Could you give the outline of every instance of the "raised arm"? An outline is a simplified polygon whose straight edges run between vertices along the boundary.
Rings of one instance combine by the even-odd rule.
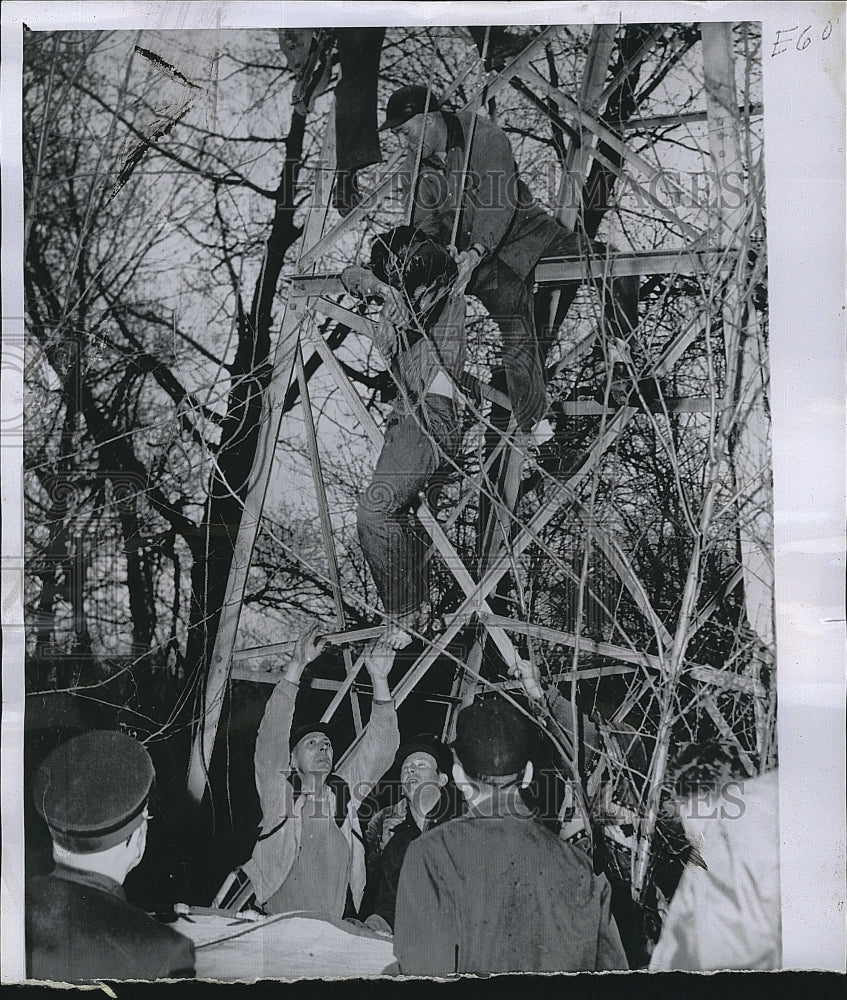
[[[373,684],[373,701],[370,720],[359,742],[338,772],[348,783],[356,806],[361,803],[392,763],[400,744],[400,738],[396,713],[387,680],[395,657],[395,651],[378,643],[368,649],[365,662]]]
[[[300,638],[296,644],[292,657],[269,699],[258,731],[254,756],[255,778],[264,817],[275,812],[276,800],[281,793],[290,758],[289,739],[299,683],[304,669],[322,650],[325,641],[318,638],[316,629]]]

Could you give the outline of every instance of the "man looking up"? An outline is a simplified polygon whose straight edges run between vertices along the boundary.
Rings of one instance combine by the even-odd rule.
[[[373,645],[365,657],[374,690],[370,721],[359,742],[336,773],[333,769],[334,750],[327,726],[317,721],[292,728],[298,686],[306,666],[321,652],[324,642],[313,632],[298,641],[292,659],[270,697],[258,733],[255,752],[255,775],[262,811],[260,833],[251,858],[242,868],[265,912],[272,914],[295,911],[311,911],[337,918],[343,917],[349,887],[354,908],[360,905],[365,883],[364,845],[356,811],[391,763],[399,745],[397,719],[387,680],[393,661],[393,653],[386,645]]]
[[[455,817],[462,810],[455,786],[450,779],[453,760],[450,750],[432,734],[421,734],[402,744],[396,758],[400,766],[399,774],[402,797],[396,805],[386,807],[378,812],[367,826],[367,841],[372,856],[368,863],[376,882],[376,893],[372,913],[365,922],[375,930],[391,933],[394,922],[397,888],[402,867],[408,846],[424,832]]]

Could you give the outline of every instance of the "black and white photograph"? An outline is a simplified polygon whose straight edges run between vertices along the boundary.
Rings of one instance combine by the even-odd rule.
[[[179,4],[13,4],[4,29],[3,520],[3,634],[4,817],[4,982],[71,983],[201,979],[223,982],[541,973],[844,969],[844,291],[843,105],[845,12],[840,4],[729,4],[601,5],[533,4],[371,5],[346,19],[328,4]],[[840,169],[780,124],[803,121],[803,71],[831,87],[817,109],[836,112],[828,142],[842,149]],[[809,904],[792,879],[806,871],[823,899]]]

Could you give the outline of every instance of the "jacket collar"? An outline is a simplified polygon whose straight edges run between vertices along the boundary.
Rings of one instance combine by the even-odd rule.
[[[447,127],[447,139],[446,148],[440,155],[435,153],[428,156],[422,161],[428,166],[442,170],[451,151],[457,149],[464,151],[466,146],[464,129],[458,116],[451,112],[441,111],[442,115]]]
[[[304,794],[301,776],[296,770],[292,769],[287,776],[287,780],[291,786],[295,800]],[[324,784],[324,789],[328,789],[335,791],[342,785],[346,784],[342,778],[334,773],[327,774]]]
[[[110,877],[100,873],[75,869],[57,862],[52,873],[54,877],[84,885],[112,894],[125,901],[126,897],[124,889],[122,885]]]
[[[512,786],[507,788],[497,790],[488,798],[481,802],[468,805],[468,815],[480,818],[500,818],[509,817],[522,819],[533,818],[534,812],[525,803],[522,797],[518,786]]]
[[[461,122],[457,115],[450,112],[442,112],[447,128],[447,154],[453,148],[465,149],[465,137]]]
[[[347,811],[350,799],[350,790],[345,780],[335,773],[330,773],[326,779],[324,787],[333,793],[335,805],[335,822],[340,829],[347,817]],[[292,788],[292,797],[295,804],[303,797],[302,780],[298,772],[294,770],[289,773],[287,780]]]
[[[424,826],[421,833],[458,814],[461,810],[460,804],[456,801],[455,795],[451,794],[449,784],[441,787],[439,799],[428,812],[425,818]],[[404,807],[404,817],[403,821],[416,831],[419,829],[405,798],[398,804]]]

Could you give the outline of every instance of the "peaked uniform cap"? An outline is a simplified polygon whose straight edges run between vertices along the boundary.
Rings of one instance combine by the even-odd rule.
[[[105,850],[127,839],[145,820],[144,811],[155,775],[152,761],[146,749],[137,741],[126,734],[114,731],[93,731],[76,737],[61,745],[46,758],[36,773],[33,789],[36,808],[47,824],[52,838],[61,848],[84,855]]]

